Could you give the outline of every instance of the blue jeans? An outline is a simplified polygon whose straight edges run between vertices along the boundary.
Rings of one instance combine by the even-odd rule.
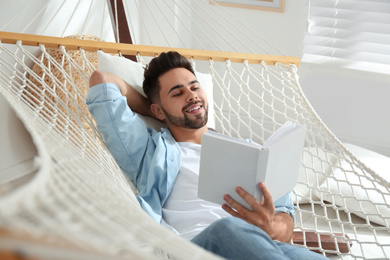
[[[308,249],[272,240],[263,230],[238,218],[232,217],[226,217],[215,222],[202,232],[192,239],[192,242],[203,248],[227,259],[237,259],[241,260],[258,259],[276,259],[280,260],[285,259],[309,260],[318,259],[327,259],[327,258],[317,253],[308,250]]]

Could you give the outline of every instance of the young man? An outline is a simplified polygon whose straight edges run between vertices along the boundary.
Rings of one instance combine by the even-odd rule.
[[[295,214],[289,193],[274,203],[269,192],[263,182],[259,186],[265,200],[258,202],[241,188],[237,187],[236,191],[248,202],[253,210],[248,210],[234,200],[227,194],[223,197],[227,203],[221,206],[197,198],[197,189],[201,139],[206,130],[208,105],[206,96],[202,89],[188,60],[176,52],[167,52],[152,60],[145,71],[143,87],[148,100],[121,79],[111,74],[95,71],[90,78],[90,89],[87,100],[90,112],[94,115],[99,129],[103,134],[111,153],[121,168],[136,186],[139,192],[137,197],[143,209],[158,222],[163,224],[173,231],[204,248],[229,259],[308,259],[323,258],[318,254],[288,244],[291,239]],[[147,128],[144,123],[133,111],[156,118],[166,123],[167,127],[158,132]]]

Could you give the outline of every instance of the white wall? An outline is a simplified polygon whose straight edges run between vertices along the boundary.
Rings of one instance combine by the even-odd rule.
[[[386,155],[390,157],[390,118],[387,114],[390,110],[390,75],[379,74],[328,67],[313,66],[309,64],[302,64],[299,69],[300,83],[305,93],[315,110],[327,125],[342,141],[352,143]],[[257,32],[280,49],[286,55],[302,58],[303,40],[306,27],[307,7],[306,0],[287,0],[285,13],[278,13],[255,10],[235,8],[234,12],[238,18],[252,25]]]
[[[390,79],[388,75],[384,75],[354,71],[345,71],[332,68],[311,67],[310,65],[303,65],[301,72],[301,83],[306,95],[319,115],[327,125],[342,141],[352,143],[383,154],[390,157],[390,118],[388,114],[390,110]]]

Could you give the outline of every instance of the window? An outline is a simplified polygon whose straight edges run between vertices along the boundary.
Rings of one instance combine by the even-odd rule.
[[[390,74],[390,0],[309,0],[308,30],[304,39],[304,48],[302,61],[317,64],[330,64],[333,66]]]

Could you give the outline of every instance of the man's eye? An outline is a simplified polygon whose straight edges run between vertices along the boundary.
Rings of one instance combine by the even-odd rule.
[[[172,95],[173,97],[180,96],[181,93],[179,92],[177,93],[175,93]]]

